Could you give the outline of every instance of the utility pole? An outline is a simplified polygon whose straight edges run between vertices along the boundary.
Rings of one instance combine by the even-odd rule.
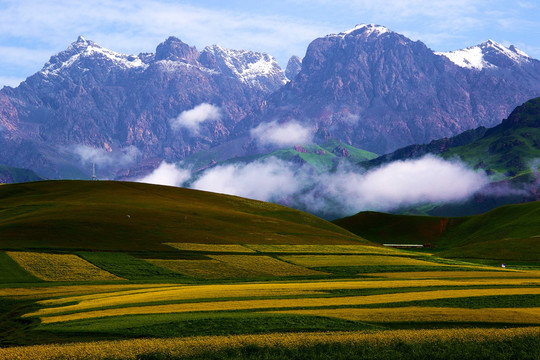
[[[93,167],[92,165],[93,169],[92,176],[92,180],[98,180],[95,172],[95,162],[93,162]]]

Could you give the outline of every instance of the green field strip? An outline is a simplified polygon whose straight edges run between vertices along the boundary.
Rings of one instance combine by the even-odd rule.
[[[157,266],[146,261],[129,255],[124,253],[114,252],[78,252],[77,254],[91,263],[117,276],[131,280],[155,280],[180,279],[184,277],[182,275],[161,267]]]
[[[318,294],[292,295],[268,296],[221,297],[194,299],[175,299],[160,301],[135,302],[118,305],[89,307],[84,309],[62,311],[63,306],[75,305],[77,302],[62,303],[54,313],[39,315],[41,317],[65,315],[96,311],[128,308],[133,307],[146,307],[179,304],[199,304],[219,302],[240,301],[275,300],[296,299],[300,301],[298,307],[286,308],[290,310],[337,308],[371,308],[417,306],[438,306],[440,300],[448,300],[441,302],[439,307],[446,307],[446,303],[455,305],[450,307],[466,307],[467,302],[471,302],[471,308],[493,307],[536,307],[540,299],[540,295],[506,295],[490,296],[495,299],[501,298],[501,306],[480,306],[482,296],[466,298],[462,301],[458,298],[413,301],[405,302],[394,302],[359,305],[346,305],[303,307],[301,299],[325,298],[329,299],[342,297],[402,294],[419,292],[449,290],[461,290],[468,289],[472,290],[489,289],[522,289],[528,287],[522,285],[472,285],[470,286],[436,286],[396,288],[352,289],[343,289],[327,290]],[[244,312],[259,311],[257,310],[228,310],[224,311],[204,312],[205,313]],[[521,297],[528,306],[517,303],[512,306],[512,302]],[[528,288],[536,288],[538,285],[532,285]]]
[[[446,271],[450,274],[454,271],[476,271],[479,269],[465,267],[447,266],[436,266],[400,265],[367,265],[363,266],[335,266],[309,267],[312,269],[344,277],[354,277],[360,274],[370,274],[372,275],[377,273],[392,272],[418,272],[441,271]]]
[[[0,283],[27,283],[44,282],[40,279],[31,274],[21,267],[19,264],[3,251],[0,251]]]
[[[540,307],[540,295],[532,294],[527,294],[525,295],[507,295],[481,296],[457,298],[452,298],[432,300],[413,301],[397,303],[363,305],[362,308],[400,307],[409,307],[413,306],[424,307],[449,307],[473,309],[492,308],[527,308]]]
[[[272,315],[249,312],[217,312],[219,313],[187,314],[133,315],[75,321],[64,323],[41,324],[35,328],[36,330],[64,334],[79,334],[89,333],[101,336],[109,334],[113,337],[179,337],[211,335],[253,334],[284,332],[333,331],[343,331],[366,330],[379,328],[358,322],[332,318],[297,315]]]

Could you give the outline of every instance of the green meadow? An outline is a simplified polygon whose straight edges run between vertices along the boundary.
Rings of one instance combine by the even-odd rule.
[[[73,359],[416,359],[429,357],[435,359],[537,359],[540,355],[540,266],[537,261],[539,203],[504,207],[480,216],[454,219],[398,216],[370,213],[330,223],[305,213],[274,204],[192,190],[135,183],[75,181],[51,181],[0,186],[0,359]],[[383,247],[383,242],[432,243],[433,247],[412,251]]]

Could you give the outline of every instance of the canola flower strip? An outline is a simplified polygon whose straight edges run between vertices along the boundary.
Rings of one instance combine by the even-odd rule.
[[[222,262],[232,267],[239,268],[248,271],[254,271],[256,272],[274,276],[300,276],[325,275],[326,273],[283,262],[268,256],[235,255],[212,255],[209,257]]]
[[[265,313],[282,314],[288,314],[322,316],[357,321],[382,323],[389,322],[486,322],[521,324],[536,324],[540,325],[540,308],[500,308],[471,309],[436,307],[403,307],[399,308],[362,309],[356,308],[305,310],[274,311]]]
[[[509,271],[501,270],[499,271],[435,271],[413,272],[395,272],[373,273],[363,273],[362,275],[376,278],[399,279],[436,279],[443,278],[449,279],[468,278],[540,278],[540,272],[528,271]]]
[[[115,306],[130,306],[156,302],[158,298],[163,301],[206,299],[221,298],[225,294],[229,297],[252,297],[254,293],[263,296],[289,296],[293,295],[306,296],[324,291],[344,289],[364,289],[387,288],[444,286],[454,286],[491,285],[502,286],[539,285],[539,282],[532,282],[528,279],[475,279],[462,281],[438,280],[413,280],[365,281],[357,280],[353,281],[293,282],[238,284],[193,285],[189,286],[182,285],[166,286],[118,291],[96,294],[76,296],[71,296],[55,299],[43,300],[39,302],[41,305],[54,307],[43,308],[33,315],[57,314],[69,311],[78,311]],[[61,305],[72,303],[66,307]]]
[[[232,266],[229,264],[216,260],[172,260],[150,259],[146,259],[146,261],[158,266],[171,270],[171,271],[198,278],[207,279],[247,278],[267,276],[267,274],[263,272],[259,272],[255,270],[248,270]]]
[[[444,264],[431,262],[400,256],[365,255],[292,255],[288,256],[280,256],[280,258],[288,262],[307,267],[324,267],[347,266],[385,265],[397,265],[448,266]]]
[[[7,254],[26,270],[33,275],[45,281],[84,281],[107,280],[123,280],[123,279],[101,269],[81,258],[72,254],[55,254],[31,252],[14,252],[8,251]]]
[[[17,288],[0,288],[0,297],[22,298],[39,299],[62,296],[64,298],[57,299],[61,302],[64,302],[64,299],[69,299],[74,296],[108,296],[102,294],[108,294],[116,292],[121,292],[136,289],[144,289],[161,288],[165,285],[157,284],[118,284],[119,285],[75,285],[49,286]]]
[[[412,254],[398,250],[380,247],[363,245],[319,245],[315,244],[293,245],[269,244],[246,244],[245,246],[258,252],[267,253],[314,253],[337,254],[375,254],[405,256],[409,256]]]
[[[254,294],[262,294],[259,296],[266,296],[270,294],[277,296],[288,295],[307,295],[324,291],[355,289],[368,289],[441,286],[472,286],[476,285],[491,286],[509,286],[540,285],[540,281],[535,281],[528,279],[467,279],[463,280],[363,280],[335,281],[301,282],[283,282],[240,284],[186,285],[162,285],[158,287],[140,288],[131,289],[127,287],[122,291],[112,287],[110,292],[104,292],[97,294],[74,296],[39,301],[40,305],[57,307],[42,309],[40,315],[45,313],[52,314],[66,311],[64,304],[77,302],[77,305],[70,305],[70,309],[77,311],[103,307],[104,303],[120,305],[140,304],[146,302],[156,302],[156,299],[170,300],[210,299],[223,297],[223,293],[229,297],[250,297]]]
[[[540,336],[540,327],[525,327],[527,328],[495,329],[472,328],[466,329],[406,330],[396,330],[373,333],[361,332],[325,332],[303,333],[284,333],[245,335],[158,339],[141,339],[62,344],[40,345],[22,347],[0,348],[0,358],[7,360],[38,359],[45,360],[72,359],[90,359],[94,360],[115,359],[132,360],[142,355],[159,353],[173,357],[187,356],[201,354],[211,351],[217,351],[248,346],[284,347],[294,349],[304,346],[314,346],[318,344],[329,344],[336,343],[367,346],[383,346],[397,343],[423,343],[439,341],[477,342],[502,341],[516,337],[535,336]]]
[[[475,289],[453,290],[439,290],[419,292],[347,297],[325,298],[279,299],[244,300],[232,300],[213,302],[187,303],[146,306],[138,306],[88,311],[69,314],[45,316],[55,311],[60,314],[63,308],[49,309],[43,309],[23,315],[23,317],[34,316],[40,316],[42,323],[50,323],[93,318],[124,315],[147,314],[179,313],[186,312],[223,311],[250,310],[277,310],[281,308],[287,308],[334,307],[405,302],[410,301],[481,296],[504,295],[517,295],[540,294],[540,288],[511,288],[507,289]]]
[[[238,244],[209,244],[187,243],[166,243],[164,244],[179,250],[185,251],[208,252],[218,252],[241,253],[254,253],[255,251],[245,246]]]

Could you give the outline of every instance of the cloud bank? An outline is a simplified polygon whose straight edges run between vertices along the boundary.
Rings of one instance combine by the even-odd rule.
[[[176,165],[167,163],[168,162],[163,161],[153,172],[144,177],[134,180],[138,182],[160,185],[175,186],[181,186],[192,176],[189,170],[182,169],[177,167]]]
[[[369,171],[339,169],[332,173],[317,174],[312,168],[295,164],[272,158],[252,163],[217,166],[204,172],[191,186],[196,189],[246,197],[266,201],[276,202],[322,215],[333,215],[346,216],[365,210],[387,211],[401,207],[424,203],[464,201],[479,191],[490,182],[484,173],[474,171],[461,162],[444,160],[433,156],[426,156],[421,159],[395,162]]]
[[[250,131],[250,136],[262,145],[276,145],[281,147],[285,147],[294,145],[311,143],[313,138],[313,133],[311,129],[295,121],[291,121],[284,123],[278,123],[276,120],[268,123],[262,123],[258,126]]]
[[[86,165],[92,163],[105,168],[114,166],[117,167],[121,167],[129,165],[135,162],[140,155],[140,151],[133,145],[117,150],[110,151],[100,148],[95,148],[91,146],[79,144],[80,145],[75,145],[65,149],[69,153],[71,153],[79,157],[81,163]]]
[[[278,202],[300,190],[301,184],[295,178],[295,173],[290,164],[276,158],[272,158],[265,161],[239,165],[239,164],[223,166],[218,166],[205,171],[201,177],[193,183],[192,188],[202,190],[222,193],[266,201],[273,201]]]
[[[219,107],[206,103],[202,103],[189,110],[183,111],[177,118],[170,120],[170,124],[172,129],[176,131],[184,128],[193,134],[199,134],[201,124],[208,121],[213,121],[221,119],[221,111]]]

